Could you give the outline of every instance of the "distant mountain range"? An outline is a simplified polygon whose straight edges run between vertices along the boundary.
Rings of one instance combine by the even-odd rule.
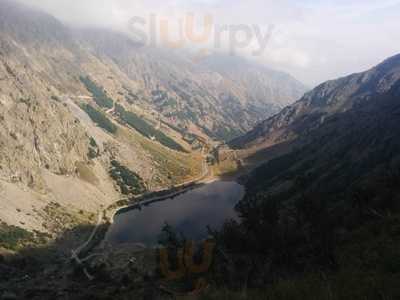
[[[286,73],[275,71],[247,61],[239,57],[226,55],[211,55],[194,61],[188,52],[156,48],[151,48],[139,45],[123,34],[102,30],[90,29],[75,32],[80,45],[89,51],[106,64],[113,64],[127,76],[136,86],[133,92],[141,100],[163,115],[172,123],[181,128],[194,125],[210,137],[221,140],[229,140],[247,131],[258,122],[276,113],[282,108],[296,100],[303,95],[306,90],[305,86]]]

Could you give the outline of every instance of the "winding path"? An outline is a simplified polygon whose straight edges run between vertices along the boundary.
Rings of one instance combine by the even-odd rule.
[[[90,245],[98,233],[100,226],[112,222],[116,213],[122,209],[137,205],[144,205],[174,197],[191,190],[202,184],[206,184],[215,181],[215,177],[213,177],[206,161],[206,154],[202,153],[203,159],[202,166],[202,174],[196,179],[181,183],[170,188],[162,190],[152,191],[158,193],[167,192],[161,196],[157,196],[146,198],[147,193],[142,194],[129,199],[122,199],[102,211],[98,215],[98,221],[88,239],[81,245],[77,248],[71,251],[71,259],[80,265],[82,265],[88,258],[80,258],[80,254],[83,252],[88,252],[97,245]],[[129,200],[132,204],[120,206],[117,204],[121,201],[125,201]],[[93,278],[83,266],[84,273],[91,281]],[[135,199],[137,200],[142,198],[144,199],[134,204]],[[203,152],[206,147],[203,147]]]

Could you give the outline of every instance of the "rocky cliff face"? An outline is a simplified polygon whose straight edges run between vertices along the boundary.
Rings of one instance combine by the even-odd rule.
[[[204,131],[208,135],[217,139],[228,140],[248,130],[258,122],[274,114],[303,95],[306,89],[302,84],[287,74],[267,69],[237,57],[218,55],[211,56],[195,61],[186,53],[177,51],[145,47],[137,44],[125,36],[119,33],[96,30],[80,30],[77,34],[81,43],[99,58],[108,64],[112,62],[136,84],[136,88],[133,92],[138,101],[143,100],[154,108],[176,126],[183,128],[193,125]]]
[[[185,180],[199,173],[200,165],[191,156],[162,146],[159,142],[150,140],[128,126],[121,125],[117,117],[96,104],[91,93],[80,80],[80,76],[90,76],[109,98],[119,100],[117,92],[122,89],[122,85],[134,89],[136,84],[111,63],[103,62],[79,44],[71,31],[51,16],[18,5],[13,2],[1,0],[0,5],[0,208],[0,220],[9,224],[47,232],[57,217],[48,218],[49,208],[55,203],[61,207],[60,212],[69,212],[92,218],[92,214],[122,197],[124,178],[111,178],[111,161],[118,161],[121,170],[115,171],[130,174],[137,174],[154,188]],[[104,130],[100,124],[80,108],[87,103],[118,129],[113,134]],[[151,116],[152,108],[146,113]],[[127,109],[129,104],[125,101]]]
[[[229,83],[231,83],[230,89],[237,89],[238,93],[245,93],[240,97],[241,102],[259,109],[266,110],[267,106],[279,108],[292,104],[293,101],[299,99],[305,92],[305,86],[287,73],[271,70],[264,66],[251,62],[239,57],[214,54],[206,57],[198,62],[201,66],[224,77],[224,81],[219,84],[226,82],[229,88]],[[266,111],[267,114],[272,112]]]
[[[368,71],[324,83],[308,93],[294,104],[283,109],[281,112],[261,123],[248,133],[232,141],[231,145],[236,148],[263,148],[292,140],[301,135],[305,135],[323,124],[326,118],[335,114],[347,111],[355,106],[360,105],[372,97],[386,93],[397,83],[400,78],[400,54],[386,60],[382,63]]]
[[[48,232],[47,216],[54,202],[66,211],[89,215],[126,195],[120,193],[153,189],[188,180],[201,173],[201,160],[198,153],[190,153],[193,147],[183,139],[191,132],[207,138],[230,139],[251,128],[257,120],[264,119],[301,95],[304,90],[302,85],[287,75],[265,69],[234,58],[220,65],[214,60],[194,63],[187,54],[141,46],[123,34],[104,30],[90,29],[80,30],[70,29],[51,16],[8,0],[0,0],[0,207],[0,220],[10,224]],[[243,70],[241,76],[234,75],[237,69]]]

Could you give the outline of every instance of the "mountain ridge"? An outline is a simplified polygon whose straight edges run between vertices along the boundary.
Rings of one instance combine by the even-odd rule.
[[[400,55],[395,55],[367,71],[359,73],[355,73],[341,78],[323,83],[304,95],[300,100],[285,108],[279,113],[261,123],[248,133],[230,142],[231,146],[238,149],[249,148],[262,148],[288,141],[294,140],[299,133],[316,128],[322,123],[326,117],[339,112],[345,111],[374,95],[385,93],[400,77]]]

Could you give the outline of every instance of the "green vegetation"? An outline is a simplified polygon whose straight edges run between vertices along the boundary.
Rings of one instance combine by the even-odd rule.
[[[92,136],[91,138],[90,136],[89,141],[90,146],[97,148],[98,148],[98,146],[94,138]]]
[[[396,287],[398,280],[396,277],[388,278],[383,277],[379,274],[373,274],[361,272],[347,271],[341,271],[334,275],[323,273],[315,273],[296,278],[283,280],[283,279],[272,282],[265,288],[253,288],[249,287],[242,290],[222,289],[210,290],[198,300],[242,300],[246,299],[253,300],[345,300],[343,299],[362,300],[391,299],[398,299],[398,292],[388,290],[388,286]]]
[[[149,141],[143,137],[140,142],[144,150],[150,154],[152,159],[157,166],[157,170],[159,173],[160,177],[156,176],[153,181],[163,185],[175,185],[198,176],[202,170],[202,160],[200,156],[194,155],[184,155],[180,152],[172,152],[167,149]]]
[[[392,114],[394,107],[398,107],[398,97],[380,97],[362,107],[328,120],[321,128],[306,137],[308,143],[290,154],[282,156],[265,164],[253,172],[246,181],[246,195],[236,208],[241,218],[240,222],[228,221],[221,231],[213,233],[222,252],[230,258],[216,257],[214,268],[215,282],[218,291],[207,299],[237,299],[237,290],[253,287],[252,299],[400,299],[400,289],[398,285],[400,278],[400,136],[399,117]],[[223,292],[225,287],[232,292]]]
[[[223,141],[228,142],[239,136],[243,134],[244,133],[239,130],[233,129],[234,128],[224,127],[220,127],[216,129],[215,135],[218,139]]]
[[[183,108],[185,109],[181,111],[177,111],[176,115],[178,119],[183,120],[183,121],[187,120],[191,121],[196,124],[199,123],[199,118],[198,120],[197,114],[190,109],[186,108]]]
[[[89,159],[93,159],[97,158],[99,154],[98,151],[91,147],[89,147],[88,154]]]
[[[81,105],[81,107],[88,115],[92,120],[95,123],[100,127],[112,134],[115,134],[117,131],[117,126],[112,123],[107,117],[105,114],[99,111],[89,104],[85,104]]]
[[[19,102],[24,104],[29,107],[31,106],[32,102],[31,98],[29,97],[25,98],[21,97],[20,99],[19,97]]]
[[[121,193],[127,195],[132,195],[130,194],[136,195],[144,193],[146,190],[143,180],[139,175],[122,165],[118,162],[114,160],[111,163],[110,175],[115,181],[120,188],[121,189]]]
[[[243,132],[227,127],[218,127],[214,135],[220,140],[225,141],[229,141],[235,138],[236,138],[242,134],[243,134]]]
[[[34,234],[28,231],[23,229],[16,226],[10,226],[2,222],[0,225],[0,247],[12,250],[17,250],[21,247],[25,245],[34,241]]]
[[[228,142],[244,133],[239,130],[234,129],[227,127],[219,127],[211,131],[207,128],[199,125],[199,126],[203,131],[205,134],[217,140]]]
[[[166,122],[162,121],[162,124],[167,126],[173,130],[179,133],[183,136],[186,134],[187,129],[185,128],[181,128],[179,127]]]
[[[184,247],[186,238],[185,238],[183,234],[178,234],[170,224],[166,223],[165,223],[158,237],[158,244],[168,248],[178,250],[176,249],[182,248]]]
[[[152,96],[154,102],[157,103],[163,102],[163,101],[168,99],[168,93],[164,91],[160,90],[154,90],[151,92]]]
[[[164,108],[168,107],[171,108],[176,108],[178,104],[176,100],[177,99],[172,98],[168,98],[166,101],[161,104],[161,107]]]
[[[207,128],[203,126],[200,126],[199,124],[199,126],[206,135],[213,138],[217,138],[213,132],[212,132]]]
[[[93,137],[90,137],[89,141],[89,145],[88,154],[89,159],[93,159],[99,156],[99,149],[97,144]]]
[[[196,142],[197,139],[196,136],[190,133],[188,133],[183,136],[183,140],[192,145],[192,144]]]
[[[81,82],[85,85],[87,89],[92,95],[97,105],[103,108],[112,108],[114,103],[112,99],[108,97],[105,91],[94,83],[88,76],[85,77],[81,76],[80,78]]]
[[[162,132],[156,129],[138,116],[134,113],[126,110],[120,105],[116,104],[116,112],[119,116],[121,120],[139,132],[139,133],[148,138],[154,137],[155,139],[163,145],[173,150],[185,152],[184,148],[179,144],[169,137]]]
[[[51,99],[57,102],[60,102],[60,100],[58,96],[54,95],[53,96],[52,94]]]
[[[125,96],[126,101],[130,104],[136,103],[134,102],[140,99],[139,98],[138,95],[137,95],[131,91],[128,87],[124,86],[123,85],[123,89],[127,92],[128,95]]]

